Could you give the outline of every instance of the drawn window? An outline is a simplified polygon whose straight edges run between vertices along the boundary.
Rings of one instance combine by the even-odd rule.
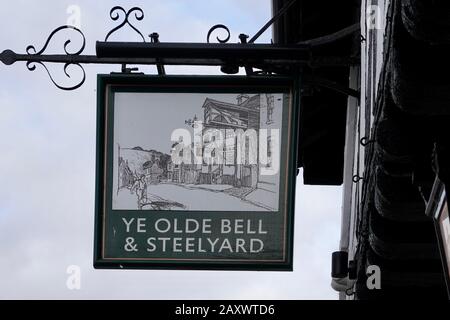
[[[272,165],[272,138],[273,137],[269,136],[267,138],[267,167],[271,167]]]
[[[270,124],[273,123],[273,119],[274,103],[274,96],[272,95],[268,95],[266,96],[267,102],[267,117],[266,124]]]

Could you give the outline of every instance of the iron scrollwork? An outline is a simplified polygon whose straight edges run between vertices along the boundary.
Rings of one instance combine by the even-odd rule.
[[[81,46],[77,51],[73,52],[69,52],[68,47],[72,40],[69,39],[65,41],[63,47],[64,51],[67,56],[79,56],[83,51],[85,47],[86,42],[85,37],[81,30],[73,26],[65,25],[57,28],[50,34],[41,50],[37,51],[34,45],[30,45],[26,48],[26,52],[30,57],[35,56],[37,57],[43,54],[47,48],[51,40],[55,34],[63,30],[73,30],[77,33],[82,36],[82,42]],[[86,74],[84,69],[80,63],[72,62],[65,62],[63,70],[65,75],[69,78],[71,77],[68,71],[68,66],[75,66],[79,68],[82,72],[82,78],[76,85],[67,87],[58,84],[54,79],[46,65],[42,61],[36,60],[29,60],[26,64],[28,70],[33,72],[36,68],[36,64],[41,65],[46,71],[50,79],[54,85],[58,88],[62,90],[74,90],[82,86],[86,78]]]
[[[284,73],[292,66],[299,67],[306,64],[310,65],[314,62],[318,66],[349,66],[358,63],[345,57],[341,60],[335,57],[312,60],[311,54],[310,41],[303,42],[298,46],[291,47],[293,54],[280,58],[273,53],[280,48],[285,54],[287,49],[276,46],[258,45],[253,42],[287,11],[297,0],[290,0],[251,38],[244,34],[239,34],[240,46],[203,45],[191,44],[195,54],[187,56],[181,54],[168,59],[161,57],[161,52],[165,50],[169,51],[180,50],[178,44],[158,45],[158,37],[156,33],[151,34],[149,40],[152,44],[140,46],[154,51],[154,54],[135,56],[129,52],[124,56],[108,54],[108,41],[113,34],[127,25],[147,44],[146,38],[136,27],[136,21],[144,20],[144,11],[137,6],[127,10],[120,6],[113,7],[109,13],[111,19],[118,24],[106,34],[105,41],[97,43],[97,55],[90,55],[82,54],[85,48],[85,36],[77,27],[66,25],[55,29],[47,39],[42,49],[38,50],[33,45],[27,46],[25,54],[16,53],[11,50],[0,51],[0,62],[6,65],[11,65],[18,61],[24,61],[29,71],[35,71],[38,63],[44,68],[54,85],[58,88],[64,90],[73,90],[78,88],[85,82],[86,74],[82,64],[121,64],[123,72],[129,72],[131,68],[126,68],[126,65],[157,65],[159,75],[165,75],[164,64],[175,65],[214,65],[221,66],[222,73],[231,74],[238,73],[240,67],[245,67],[246,75],[269,75],[275,73]],[[82,44],[77,51],[69,51],[69,45],[73,42],[69,39],[64,42],[64,54],[46,54],[47,49],[55,34],[64,30],[76,33],[82,37]],[[47,67],[47,63],[64,64],[63,71],[66,77],[71,78],[69,66],[81,68],[82,78],[75,86],[64,86],[56,82],[51,70]],[[350,96],[359,97],[359,92],[328,80],[315,77],[313,84],[332,89]],[[225,44],[231,39],[231,33],[227,26],[220,24],[215,24],[207,33],[207,41],[208,45],[214,32],[220,31],[219,35],[215,38],[219,44]],[[225,48],[234,52],[241,50],[246,53],[245,57],[231,58],[226,55],[219,58],[217,56],[203,55],[202,51],[211,53],[215,50],[220,53]],[[326,38],[326,43],[336,41],[357,31],[354,25],[340,32],[329,40],[330,36],[318,38],[321,45],[325,41],[321,38]],[[253,50],[266,53],[255,62]],[[135,43],[123,42],[123,48],[137,48]],[[253,46],[252,50],[246,50],[248,46]],[[99,55],[99,47],[104,49]],[[313,41],[317,43],[317,38]]]
[[[105,42],[107,42],[110,36],[117,31],[123,27],[128,24],[138,35],[142,38],[143,42],[146,42],[145,38],[141,32],[130,22],[130,17],[133,12],[134,16],[137,21],[141,21],[144,17],[144,13],[142,9],[138,7],[134,7],[126,11],[123,7],[115,6],[110,10],[110,16],[113,21],[117,21],[120,16],[120,12],[122,12],[124,16],[123,21],[109,32],[105,38]]]
[[[215,30],[220,29],[224,30],[227,32],[227,36],[224,38],[220,39],[218,35],[216,38],[219,43],[227,43],[229,40],[231,35],[229,30],[228,27],[222,24],[217,24],[215,25],[209,29],[207,36],[207,43],[210,43],[210,39],[211,35]]]

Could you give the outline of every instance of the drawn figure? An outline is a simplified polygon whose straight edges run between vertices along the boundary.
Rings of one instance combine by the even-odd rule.
[[[138,208],[141,209],[147,202],[147,184],[144,173],[140,177],[136,177],[135,181],[130,191],[133,194],[133,190],[137,196]]]

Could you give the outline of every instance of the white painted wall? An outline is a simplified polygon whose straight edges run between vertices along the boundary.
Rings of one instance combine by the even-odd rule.
[[[361,201],[362,181],[355,183],[351,179],[356,175],[363,177],[364,173],[364,166],[365,148],[359,142],[364,137],[370,137],[370,133],[374,119],[373,112],[377,99],[378,85],[383,64],[384,42],[386,18],[390,0],[363,0],[361,8],[361,35],[365,38],[361,43],[361,67],[351,69],[349,82],[350,87],[360,90],[361,94],[359,103],[356,99],[350,97],[348,101],[346,142],[345,151],[344,177],[340,250],[349,252],[349,260],[353,260],[357,249],[358,241],[356,234],[358,218],[358,207]],[[345,299],[345,294],[340,296]]]

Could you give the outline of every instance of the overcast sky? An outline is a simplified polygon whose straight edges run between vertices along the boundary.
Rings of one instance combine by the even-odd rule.
[[[44,70],[38,64],[34,72],[28,71],[24,63],[7,66],[0,64],[0,299],[24,298],[99,299],[336,299],[337,295],[330,287],[330,270],[331,252],[338,249],[340,224],[341,188],[303,186],[301,178],[297,180],[295,223],[294,272],[233,272],[199,271],[116,271],[94,270],[92,266],[94,207],[96,112],[96,74],[120,70],[119,66],[86,66],[87,82],[77,91],[65,92],[53,86]],[[155,31],[159,33],[161,41],[179,41],[204,42],[209,28],[218,22],[227,25],[233,33],[230,41],[237,42],[239,33],[254,35],[270,17],[270,0],[214,0],[202,1],[148,0],[142,1],[122,1],[124,7],[141,6],[145,13],[145,19],[136,25],[147,35]],[[112,1],[17,0],[4,3],[0,12],[0,51],[11,49],[19,53],[25,53],[25,48],[32,43],[39,50],[52,30],[67,23],[69,6],[76,5],[81,11],[81,26],[87,41],[84,54],[94,54],[95,41],[104,39],[109,30],[116,25],[109,17],[109,9],[118,4]],[[66,270],[71,264],[81,267],[81,290],[69,290],[66,285],[67,275]],[[201,73],[218,74],[218,68],[167,67],[168,73],[194,74]],[[56,36],[50,46],[48,53],[63,53],[62,46],[67,38]],[[127,29],[113,36],[110,40],[138,40],[135,35]],[[66,85],[61,65],[50,68],[52,73]],[[268,31],[257,41],[269,43],[272,34]],[[145,67],[140,70],[147,73],[155,73],[155,67]],[[75,68],[72,78],[78,76]]]

